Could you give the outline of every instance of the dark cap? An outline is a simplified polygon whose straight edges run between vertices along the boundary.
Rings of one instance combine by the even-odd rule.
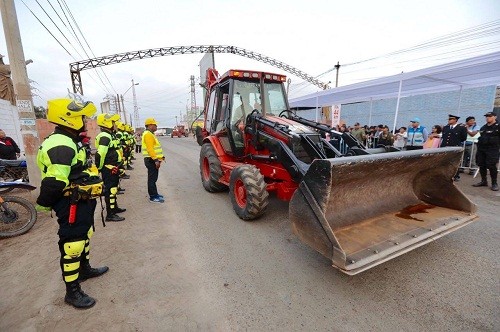
[[[459,118],[460,120],[460,117],[455,115],[449,114],[448,117],[450,118],[454,118],[458,120]]]
[[[489,116],[497,116],[495,113],[491,112],[486,112],[488,113],[485,114],[483,115],[488,117]]]
[[[471,116],[470,116],[466,118],[466,122],[468,122],[470,120],[474,119],[475,121],[475,117]]]
[[[357,122],[353,125],[355,126],[359,126],[360,124],[361,123]]]

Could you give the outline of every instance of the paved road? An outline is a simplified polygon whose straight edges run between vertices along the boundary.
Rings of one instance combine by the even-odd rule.
[[[499,274],[499,229],[500,199],[496,194],[484,188],[471,188],[472,179],[465,174],[459,185],[479,206],[481,219],[463,229],[356,276],[347,276],[335,270],[327,259],[297,240],[291,231],[288,220],[288,204],[272,198],[267,214],[255,222],[243,222],[234,213],[227,193],[210,194],[201,187],[198,164],[199,148],[192,138],[161,138],[168,161],[160,169],[159,190],[167,197],[164,205],[147,203],[145,196],[144,167],[139,160],[129,182],[123,182],[127,193],[119,198],[128,209],[126,222],[110,224],[104,229],[99,226],[93,243],[93,261],[107,263],[111,269],[108,275],[83,283],[84,290],[98,299],[97,306],[90,310],[77,311],[62,303],[62,284],[59,279],[54,221],[42,222],[24,237],[0,241],[0,281],[4,287],[17,275],[23,279],[14,281],[0,300],[0,330],[12,329],[63,330],[71,326],[69,319],[83,329],[128,330],[148,331],[152,330],[349,331],[381,330],[386,331],[473,330],[500,331],[499,310],[500,299]],[[23,265],[16,264],[16,253],[22,256]],[[35,301],[28,300],[31,295],[37,296]],[[383,197],[383,187],[378,194]],[[47,253],[39,248],[49,248]]]
[[[177,194],[179,208],[185,210],[185,220],[193,237],[192,241],[199,256],[193,257],[202,267],[205,286],[215,306],[227,317],[232,328],[292,330],[428,330],[430,326],[435,330],[495,330],[499,328],[499,238],[498,215],[500,208],[499,197],[490,191],[485,195],[472,197],[480,205],[480,221],[435,242],[352,278],[331,268],[329,261],[298,241],[291,231],[287,217],[288,203],[272,200],[267,215],[255,222],[242,222],[234,213],[227,193],[213,194],[202,191],[198,173],[198,148],[189,140],[166,140],[170,186],[179,187]],[[380,188],[380,196],[383,197],[384,188]],[[471,181],[464,175],[463,182]]]

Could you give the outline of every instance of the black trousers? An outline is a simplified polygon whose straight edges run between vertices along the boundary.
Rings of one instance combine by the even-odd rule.
[[[500,154],[499,148],[495,146],[487,147],[478,146],[478,149],[476,155],[476,162],[479,167],[482,180],[486,180],[487,176],[487,170],[489,170],[492,183],[497,183],[497,179],[498,171],[497,164],[499,160]]]
[[[156,183],[158,176],[159,171],[156,167],[154,160],[151,158],[148,157],[144,158],[144,163],[146,167],[148,172],[147,181],[148,193],[150,197],[158,195],[158,193]]]
[[[137,153],[141,153],[142,149],[142,146],[140,145],[136,145],[135,148],[135,152]]]
[[[101,171],[104,187],[104,192],[107,214],[110,215],[114,214],[114,210],[117,208],[116,195],[119,183],[119,174],[112,174],[110,169],[103,167]],[[116,188],[114,193],[111,190],[112,188]]]

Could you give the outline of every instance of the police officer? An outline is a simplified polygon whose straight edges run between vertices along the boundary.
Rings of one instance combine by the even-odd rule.
[[[488,186],[487,179],[487,172],[489,169],[492,183],[491,190],[498,191],[499,187],[497,181],[497,177],[498,171],[497,166],[500,156],[500,126],[496,114],[492,112],[489,112],[484,115],[486,118],[486,124],[480,128],[480,136],[477,145],[478,147],[476,155],[476,162],[479,167],[481,177],[481,181],[473,185],[475,187]]]
[[[92,268],[89,263],[89,242],[94,230],[94,213],[96,205],[95,197],[102,193],[102,180],[97,176],[92,176],[88,168],[86,150],[81,141],[85,136],[80,134],[85,131],[85,118],[93,115],[96,111],[96,107],[90,102],[83,102],[67,98],[48,101],[48,107],[47,120],[57,125],[54,131],[40,146],[37,156],[37,163],[41,171],[42,178],[39,197],[36,202],[38,211],[47,211],[54,210],[58,220],[59,228],[58,233],[59,237],[60,265],[66,288],[65,302],[77,308],[90,308],[95,304],[95,300],[82,291],[79,282],[84,280],[102,275],[108,271],[108,267]]]
[[[106,221],[117,222],[125,220],[125,218],[117,215],[117,213],[125,212],[127,210],[118,207],[117,201],[117,197],[119,181],[119,166],[121,162],[118,150],[117,141],[113,139],[116,123],[120,118],[118,114],[99,114],[97,118],[97,123],[101,131],[97,136],[95,140],[95,146],[97,150],[95,157],[95,163],[102,176],[104,184],[104,193],[106,205],[106,213],[107,211]]]
[[[442,134],[442,138],[441,142],[440,147],[459,147],[457,146],[463,147],[464,143],[467,138],[467,128],[463,125],[457,123],[460,117],[455,115],[449,114],[448,117],[448,124],[443,127]],[[458,168],[454,177],[454,181],[459,181],[460,179],[459,171]]]
[[[150,202],[157,203],[164,203],[164,197],[158,193],[156,183],[161,163],[164,159],[162,148],[154,132],[157,130],[157,121],[153,118],[147,118],[145,121],[145,125],[146,129],[142,136],[142,150],[145,165],[148,171],[148,191],[150,198]]]

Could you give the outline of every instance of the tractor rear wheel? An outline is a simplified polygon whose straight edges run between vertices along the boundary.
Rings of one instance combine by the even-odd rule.
[[[210,143],[206,143],[202,145],[200,152],[200,173],[203,186],[207,191],[212,192],[221,192],[227,190],[227,186],[219,182],[219,180],[222,176],[222,172],[220,160],[216,154],[214,149]]]
[[[265,213],[267,207],[269,195],[264,177],[256,167],[251,165],[241,165],[232,170],[230,178],[230,194],[233,207],[234,210],[239,217],[244,220],[253,220]]]

